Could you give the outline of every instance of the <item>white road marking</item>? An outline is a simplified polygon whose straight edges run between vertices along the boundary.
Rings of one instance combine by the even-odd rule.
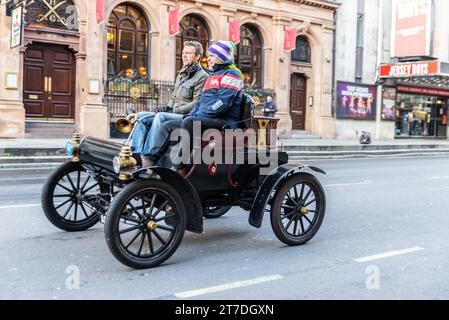
[[[373,182],[369,180],[366,180],[361,182],[348,183],[334,184],[324,185],[324,187],[334,187],[347,186],[364,185],[370,184]]]
[[[383,253],[371,256],[355,259],[356,262],[361,263],[369,262],[373,261],[387,258],[401,255],[413,253],[421,251],[426,249],[421,247],[416,247],[412,248],[401,250]]]
[[[276,274],[271,276],[265,277],[244,281],[235,282],[213,287],[206,288],[190,291],[179,293],[175,293],[175,296],[180,299],[185,299],[204,295],[238,288],[246,287],[268,282],[279,280],[283,278],[281,275]]]
[[[428,179],[432,180],[436,180],[449,179],[449,176],[442,176],[440,177],[431,177]]]
[[[41,204],[27,204],[25,205],[18,205],[4,206],[0,206],[0,210],[5,209],[23,208],[30,207],[34,207],[41,206]]]

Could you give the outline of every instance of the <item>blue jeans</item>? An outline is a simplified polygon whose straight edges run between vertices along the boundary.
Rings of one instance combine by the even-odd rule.
[[[193,151],[194,141],[197,137],[193,137],[193,130],[194,122],[201,122],[202,133],[208,129],[214,129],[221,130],[226,124],[225,120],[214,118],[192,117],[186,117],[180,116],[178,119],[167,121],[161,125],[158,135],[152,141],[151,146],[145,154],[146,157],[156,163],[162,158],[169,148],[171,143],[170,138],[172,132],[180,127],[189,133],[189,138],[190,150]]]
[[[161,133],[162,127],[163,124],[169,121],[182,121],[184,116],[180,114],[166,113],[162,112],[156,114],[153,121],[141,154],[147,156],[151,154],[151,151],[154,147],[156,140]]]
[[[133,153],[138,156],[141,156],[151,128],[156,115],[156,113],[148,112],[142,112],[138,114],[138,119],[140,120],[137,124],[134,131],[131,143],[133,149]]]

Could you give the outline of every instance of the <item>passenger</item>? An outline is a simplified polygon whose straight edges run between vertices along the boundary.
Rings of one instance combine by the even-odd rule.
[[[240,107],[242,99],[240,92],[243,87],[243,77],[242,73],[235,65],[233,59],[235,46],[232,42],[224,41],[218,41],[208,49],[207,56],[209,67],[214,70],[207,80],[199,101],[192,112],[183,118],[163,123],[160,132],[145,151],[144,157],[145,163],[149,166],[155,165],[169,148],[170,144],[170,135],[175,129],[182,128],[189,132],[190,140],[190,150],[193,150],[193,126],[194,122],[201,122],[201,127],[203,131],[210,129],[217,129],[221,130],[226,124],[232,128],[236,128],[235,123],[239,121],[240,113]]]
[[[138,114],[138,117],[141,121],[137,123],[132,140],[132,145],[135,155],[142,156],[144,150],[148,149],[148,144],[152,143],[160,130],[160,127],[163,122],[171,120],[182,120],[183,116],[191,112],[194,107],[199,100],[203,88],[208,75],[201,66],[199,62],[204,53],[202,45],[198,42],[194,41],[185,41],[182,55],[183,67],[179,72],[175,84],[174,90],[167,108],[171,112],[161,112],[157,113],[143,112]]]

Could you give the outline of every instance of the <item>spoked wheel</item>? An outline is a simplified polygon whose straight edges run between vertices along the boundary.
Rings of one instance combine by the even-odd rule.
[[[107,244],[112,254],[123,264],[135,269],[144,269],[158,266],[171,257],[179,246],[183,238],[186,227],[186,215],[183,201],[178,192],[171,186],[161,181],[155,180],[139,180],[132,183],[115,198],[109,209],[105,225],[105,233]]]
[[[208,207],[204,209],[204,211],[203,216],[208,219],[216,219],[221,217],[227,213],[233,208],[228,206],[227,206],[225,207]]]
[[[321,226],[325,215],[326,205],[325,193],[319,181],[313,176],[309,174],[301,173],[286,180],[279,190],[276,194],[271,210],[271,222],[273,230],[280,241],[290,246],[296,246],[305,244],[311,240],[316,234]]]
[[[60,229],[71,232],[82,231],[89,229],[99,222],[99,216],[97,212],[87,201],[91,198],[95,198],[99,192],[100,187],[98,183],[86,173],[85,169],[79,163],[71,162],[67,162],[53,172],[48,179],[43,188],[41,200],[43,210],[46,216],[53,225]]]

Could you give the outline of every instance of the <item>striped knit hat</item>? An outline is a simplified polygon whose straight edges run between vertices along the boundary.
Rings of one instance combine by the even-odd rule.
[[[229,41],[218,41],[209,47],[209,48],[207,52],[212,55],[213,55],[219,59],[222,63],[226,63],[234,60],[234,54],[235,44]]]

